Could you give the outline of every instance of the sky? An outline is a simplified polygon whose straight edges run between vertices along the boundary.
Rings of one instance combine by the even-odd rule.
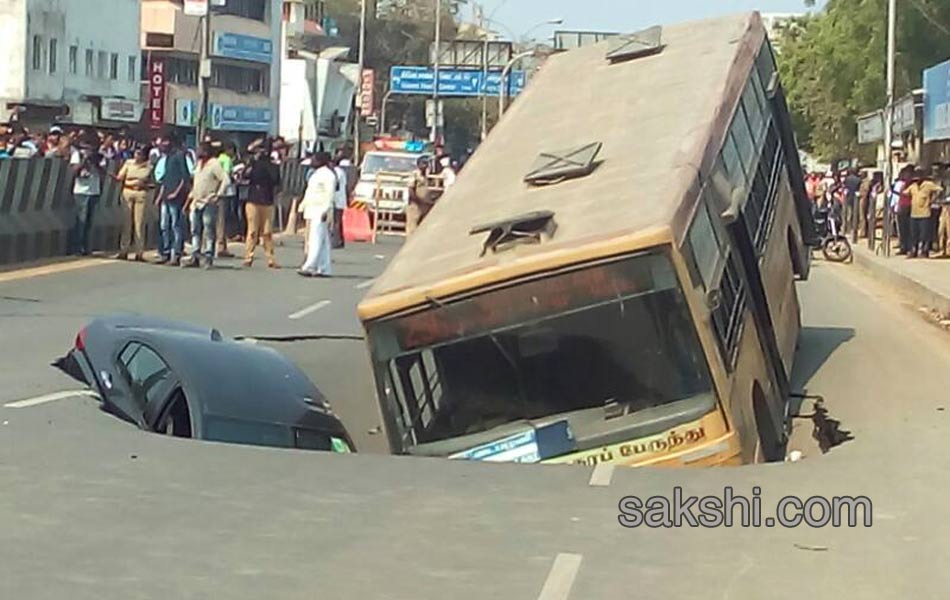
[[[508,35],[522,36],[540,22],[560,18],[564,19],[564,25],[540,27],[532,31],[531,37],[543,41],[549,38],[555,29],[631,32],[658,24],[666,24],[754,10],[766,13],[806,12],[805,0],[521,0],[474,0],[485,6],[485,16],[501,24],[491,28]],[[825,0],[818,0],[819,7],[825,4]]]

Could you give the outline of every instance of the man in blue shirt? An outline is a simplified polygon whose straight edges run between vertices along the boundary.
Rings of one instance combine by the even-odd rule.
[[[160,160],[162,170],[156,169],[156,178],[160,186],[156,201],[160,208],[160,227],[161,231],[159,264],[179,265],[184,251],[184,231],[183,206],[190,190],[191,176],[185,156],[176,140],[165,138],[162,142],[162,150],[164,157]]]

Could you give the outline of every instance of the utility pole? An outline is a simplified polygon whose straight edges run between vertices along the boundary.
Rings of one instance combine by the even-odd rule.
[[[489,33],[486,29],[486,24],[484,16],[484,8],[479,5],[479,26],[484,39],[483,52],[483,71],[481,95],[482,97],[481,136],[482,142],[487,138],[488,130],[487,126],[488,112],[488,102],[487,89],[488,73],[489,69],[488,65]]]
[[[202,143],[210,128],[210,113],[209,92],[211,77],[211,63],[210,56],[212,41],[212,28],[211,24],[212,14],[211,7],[209,4],[206,15],[201,20],[202,27],[199,66],[199,91],[200,103],[197,130],[197,143]]]
[[[884,111],[885,147],[885,166],[884,170],[885,192],[884,230],[883,235],[884,255],[889,257],[891,253],[891,234],[893,219],[893,212],[891,206],[891,190],[893,175],[892,149],[893,145],[893,123],[895,88],[896,34],[897,0],[889,0],[888,9],[888,37],[887,60],[887,104]],[[873,234],[870,238],[873,245]],[[907,235],[904,231],[900,235]]]
[[[365,67],[365,47],[367,15],[367,0],[361,0],[361,6],[360,27],[358,56],[359,68],[359,86],[360,92],[356,97],[356,106],[353,112],[354,116],[354,165],[359,167],[361,160],[361,121],[362,119],[361,108],[363,72]],[[372,5],[376,6],[375,0]]]
[[[439,90],[440,68],[441,40],[441,26],[442,0],[435,0],[436,4],[435,13],[435,38],[434,75],[433,91],[434,117],[431,134],[433,143],[439,142],[439,123],[441,112],[439,109]]]

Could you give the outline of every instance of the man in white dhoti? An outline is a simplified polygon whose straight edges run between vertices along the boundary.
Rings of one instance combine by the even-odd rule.
[[[332,275],[330,229],[333,217],[333,202],[337,184],[337,177],[330,165],[330,157],[326,152],[315,153],[312,159],[312,165],[315,169],[308,181],[306,190],[299,209],[309,224],[307,259],[297,274],[306,277],[328,277]]]

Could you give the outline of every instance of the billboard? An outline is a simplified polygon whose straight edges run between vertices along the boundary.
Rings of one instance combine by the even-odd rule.
[[[610,32],[582,31],[567,31],[559,30],[554,33],[554,46],[556,50],[571,50],[596,44],[606,39],[621,35],[620,33]]]
[[[925,91],[924,108],[924,142],[950,139],[950,61],[947,61],[924,71],[924,87]]]
[[[213,56],[270,64],[273,58],[273,43],[268,39],[223,32],[214,32],[212,51]]]
[[[375,73],[374,69],[365,68],[362,72],[360,95],[359,94],[360,113],[365,116],[372,115],[375,111]]]
[[[475,68],[495,70],[503,70],[514,55],[512,42],[500,41],[457,40],[440,43],[441,50],[438,57],[440,66],[455,68]],[[433,64],[435,63],[435,43],[430,45],[430,58]]]
[[[447,97],[477,97],[481,95],[496,96],[500,95],[501,85],[501,73],[496,71],[487,73],[487,80],[483,71],[452,69],[439,69],[439,95]],[[410,95],[432,95],[434,91],[434,69],[426,67],[396,66],[391,68],[390,83],[392,93]],[[517,96],[526,85],[526,73],[522,71],[513,71],[508,75],[506,96]]]
[[[152,130],[160,129],[164,126],[165,118],[166,78],[165,64],[163,58],[152,57],[148,66],[148,74],[149,78],[148,85],[149,94],[147,108],[149,125]]]

